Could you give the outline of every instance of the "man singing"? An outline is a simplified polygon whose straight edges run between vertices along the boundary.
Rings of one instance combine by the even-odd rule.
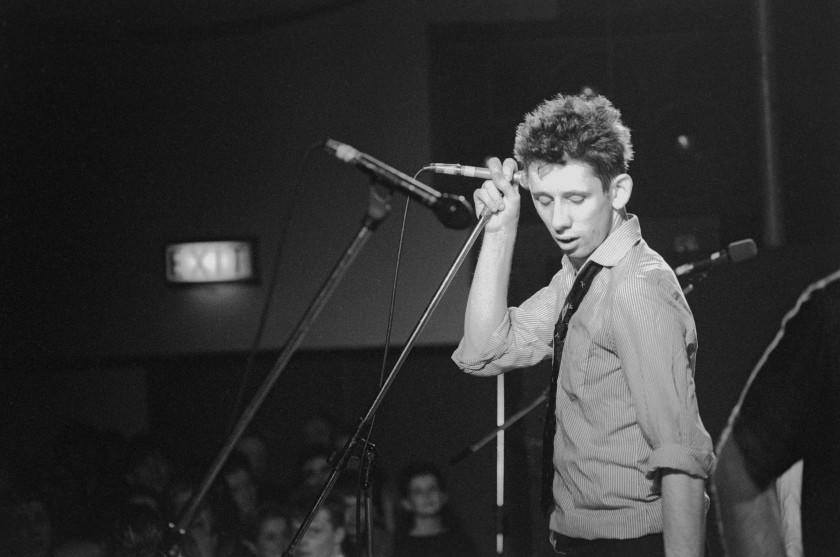
[[[561,555],[692,556],[703,555],[707,501],[704,487],[714,461],[712,442],[699,416],[693,380],[697,343],[693,317],[671,268],[642,238],[638,218],[625,212],[634,183],[626,171],[633,154],[629,130],[621,121],[619,111],[602,95],[558,96],[538,106],[517,128],[513,159],[487,161],[492,178],[473,194],[477,212],[490,212],[467,304],[464,336],[452,359],[467,373],[490,376],[553,358],[554,368],[546,425],[544,486],[552,546]],[[512,180],[518,161],[524,170],[520,185],[528,192],[552,239],[563,253],[562,267],[546,285],[518,307],[505,307],[520,206],[520,193]]]

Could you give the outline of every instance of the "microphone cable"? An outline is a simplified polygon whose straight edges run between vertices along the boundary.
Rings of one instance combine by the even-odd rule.
[[[407,217],[411,203],[411,198],[406,196],[401,223],[390,299],[389,303],[384,345],[379,376],[379,389],[385,383],[388,367],[388,359],[390,348],[399,281],[401,263],[407,225]],[[357,495],[356,519],[357,529],[361,529],[361,508],[367,509],[364,499],[368,494],[363,484],[367,479],[360,474]],[[366,433],[363,438],[363,444],[361,450],[361,458],[364,459],[367,453],[371,438],[375,419],[375,414],[371,419]],[[373,517],[365,516],[365,523],[368,533],[373,531]],[[413,175],[414,179],[428,169],[423,167]],[[373,548],[371,546],[368,551],[372,552]],[[358,537],[361,532],[356,532]]]
[[[322,142],[317,142],[307,148],[296,171],[291,198],[281,219],[281,226],[278,232],[278,242],[267,285],[266,297],[262,307],[257,330],[248,353],[245,367],[243,371],[237,395],[232,410],[228,426],[228,434],[232,429],[237,421],[247,387],[250,382],[253,371],[257,353],[265,330],[269,312],[278,280],[283,251],[288,231],[297,207],[302,189],[303,178],[309,159],[314,151],[319,150],[322,146]]]
[[[411,198],[407,196],[402,218],[396,258],[392,288],[388,311],[388,318],[385,336],[385,343],[381,365],[379,383],[380,388],[384,384],[386,377],[389,350],[392,333],[394,313],[395,309],[400,267],[402,259],[402,251],[404,246],[408,212],[411,204]],[[413,177],[416,181],[424,171],[430,170],[430,167],[426,166],[416,172]]]

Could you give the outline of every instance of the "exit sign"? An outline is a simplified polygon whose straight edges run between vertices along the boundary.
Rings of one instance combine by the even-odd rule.
[[[255,271],[253,243],[248,241],[211,241],[207,242],[194,242],[171,244],[166,247],[166,280],[172,283],[206,283],[251,281],[255,279]]]

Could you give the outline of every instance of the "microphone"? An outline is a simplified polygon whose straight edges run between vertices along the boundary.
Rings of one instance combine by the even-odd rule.
[[[704,271],[708,269],[728,262],[737,263],[744,261],[753,257],[757,254],[757,249],[754,240],[750,239],[743,239],[729,244],[725,249],[715,252],[708,257],[681,265],[675,269],[675,273],[678,277],[693,273]]]
[[[491,173],[488,168],[471,166],[458,164],[436,163],[430,163],[422,169],[436,173],[461,176],[486,180],[491,179]],[[511,182],[519,185],[523,184],[525,174],[524,171],[518,170],[513,175]]]
[[[463,196],[458,196],[442,193],[347,144],[329,138],[323,143],[326,151],[344,162],[352,164],[370,176],[373,181],[380,183],[390,188],[399,190],[422,203],[432,209],[443,225],[449,228],[460,229],[468,227],[475,221],[475,215],[472,207]]]

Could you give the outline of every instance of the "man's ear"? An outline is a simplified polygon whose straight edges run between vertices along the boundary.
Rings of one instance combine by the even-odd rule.
[[[400,504],[402,508],[406,511],[411,512],[411,506],[409,500],[406,498],[401,498],[400,500]]]
[[[630,175],[625,173],[617,176],[611,182],[609,191],[611,198],[611,203],[614,210],[619,211],[623,210],[629,201],[632,193],[633,185],[633,181]]]

